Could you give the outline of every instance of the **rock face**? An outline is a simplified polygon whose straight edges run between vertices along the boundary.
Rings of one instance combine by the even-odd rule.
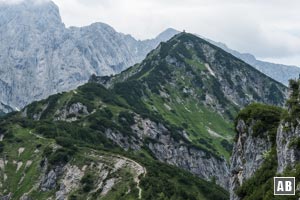
[[[65,172],[64,177],[63,177],[61,182],[59,191],[56,192],[56,199],[58,200],[62,200],[67,199],[68,195],[74,190],[78,188],[79,188],[81,179],[84,175],[84,170],[80,170],[77,166],[72,166],[69,165],[65,166]]]
[[[0,199],[3,200],[10,200],[11,198],[11,193],[9,194],[4,196],[0,196]]]
[[[190,147],[185,143],[176,140],[171,136],[171,132],[162,124],[158,124],[148,119],[142,119],[140,118],[132,128],[136,132],[141,139],[147,137],[149,141],[145,143],[156,157],[161,161],[185,169],[198,176],[207,180],[211,180],[215,178],[217,183],[228,190],[228,178],[229,172],[227,164],[225,159],[216,157],[205,151],[194,147]],[[183,135],[185,133],[180,133]]]
[[[264,160],[264,154],[268,153],[272,146],[272,142],[264,137],[253,137],[253,125],[257,122],[253,122],[251,126],[247,126],[243,120],[239,120],[236,128],[237,132],[237,139],[234,146],[232,155],[230,163],[231,163],[230,169],[231,173],[230,182],[230,200],[239,200],[240,198],[236,196],[234,191],[243,184],[243,182],[251,177],[262,164]]]
[[[122,135],[120,132],[114,132],[109,129],[105,132],[107,137],[126,150],[130,149],[137,150],[141,149],[145,144],[158,160],[178,167],[186,170],[204,179],[209,180],[215,179],[217,184],[228,190],[229,188],[229,179],[228,181],[229,171],[225,158],[218,157],[202,149],[198,149],[194,147],[190,147],[187,141],[179,140],[175,140],[172,136],[172,132],[162,124],[154,122],[149,119],[144,119],[139,116],[135,116],[135,124],[131,126],[131,128],[136,137],[130,137]],[[181,135],[185,134],[182,131]]]
[[[0,3],[0,12],[1,16],[0,23],[0,39],[1,43],[0,52],[0,103],[0,110],[8,112],[5,105],[12,107],[15,110],[23,107],[29,103],[46,97],[52,94],[73,89],[87,81],[92,74],[103,75],[108,75],[117,73],[142,60],[148,52],[157,46],[159,42],[167,40],[178,32],[170,28],[153,40],[139,41],[130,36],[119,33],[109,26],[102,23],[96,23],[89,26],[79,28],[75,27],[68,28],[62,23],[58,8],[53,2],[37,3],[32,0],[26,0],[18,4],[9,4]]]
[[[300,155],[299,142],[298,144],[300,137],[300,126],[298,125],[295,127],[287,128],[291,126],[288,125],[283,123],[279,126],[277,134],[277,151],[278,165],[277,172],[279,173],[283,173],[283,172],[287,166],[294,168],[296,164],[300,161]]]
[[[2,113],[3,114],[8,113],[13,111],[14,109],[9,106],[4,104],[0,102],[0,117]]]
[[[61,110],[58,110],[55,114],[55,120],[58,121],[76,121],[78,117],[83,116],[85,116],[89,114],[87,107],[85,106],[81,103],[78,102],[73,104],[67,109],[65,108]]]
[[[278,161],[278,165],[277,172],[282,173],[286,168],[288,166],[293,169],[297,168],[297,164],[299,164],[300,158],[300,129],[299,112],[300,82],[299,78],[296,82],[295,80],[290,81],[290,97],[288,101],[287,100],[288,112],[287,117],[283,119],[277,131],[276,144],[277,157]]]
[[[63,166],[56,166],[56,167],[52,169],[47,173],[45,173],[41,181],[40,186],[41,191],[49,191],[57,187],[57,182],[60,177],[63,173]],[[46,160],[45,162],[47,162]]]
[[[276,176],[288,176],[296,177],[296,185],[299,189],[299,178],[300,144],[299,107],[300,85],[300,81],[291,80],[290,84],[291,90],[290,97],[287,101],[287,110],[274,107],[263,110],[262,108],[267,106],[252,106],[252,109],[248,109],[250,106],[239,113],[239,120],[237,124],[237,135],[231,159],[230,196],[230,200],[237,200],[242,199],[236,194],[237,189],[249,180],[248,185],[239,192],[245,198],[265,195],[266,200],[273,195],[273,188],[267,185]],[[247,124],[242,118],[248,115]],[[297,198],[300,197],[298,188],[296,192]],[[258,180],[259,179],[258,185],[253,186]],[[277,109],[278,112],[272,112]],[[263,134],[261,133],[263,129]]]

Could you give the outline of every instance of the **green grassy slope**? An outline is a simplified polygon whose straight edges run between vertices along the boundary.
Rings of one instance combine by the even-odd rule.
[[[40,191],[39,184],[43,171],[41,164],[45,158],[48,158],[49,165],[47,170],[50,170],[60,165],[69,165],[76,166],[80,169],[93,163],[101,162],[112,168],[116,165],[111,162],[112,158],[125,156],[141,164],[148,171],[144,175],[139,177],[140,181],[140,187],[142,191],[142,199],[228,199],[228,193],[223,189],[213,183],[202,180],[197,177],[175,167],[158,162],[145,150],[131,152],[125,152],[102,137],[98,137],[88,138],[98,133],[89,128],[90,136],[84,128],[79,131],[84,135],[83,137],[75,131],[78,127],[65,122],[56,122],[44,120],[36,121],[20,117],[20,113],[16,113],[1,119],[0,120],[1,128],[0,132],[4,137],[2,142],[0,142],[0,158],[6,163],[0,173],[1,181],[0,194],[5,195],[12,193],[12,199],[18,199],[26,193],[33,199],[46,199],[55,195],[56,189],[45,192]],[[90,193],[97,187],[94,185],[97,178],[96,172],[88,168],[83,176],[77,189],[73,191],[69,196],[70,199],[86,199],[87,195],[92,199],[138,199],[139,193],[133,178],[135,174],[125,167],[120,170],[109,175],[111,177],[117,177],[119,182],[104,196],[95,195],[98,193]],[[87,190],[85,180],[91,183]],[[39,132],[46,129],[46,132]],[[52,149],[59,149],[55,151]]]
[[[212,151],[221,156],[229,157],[232,147],[232,139],[234,135],[233,125],[233,121],[239,109],[251,102],[261,102],[282,105],[285,99],[284,92],[287,89],[282,85],[274,81],[231,55],[193,35],[183,33],[176,36],[166,43],[162,43],[159,48],[151,52],[142,63],[133,67],[114,77],[106,77],[106,82],[110,82],[109,86],[116,95],[122,97],[136,112],[141,113],[149,112],[159,116],[171,124],[184,129],[192,143]],[[229,90],[233,90],[230,94],[226,94],[225,87]],[[145,112],[145,107],[150,110]],[[261,91],[257,90],[262,86]]]

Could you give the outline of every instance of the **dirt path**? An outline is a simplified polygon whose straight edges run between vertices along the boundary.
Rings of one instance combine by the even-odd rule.
[[[134,176],[134,181],[136,184],[136,188],[137,188],[139,192],[138,195],[138,199],[142,199],[142,188],[140,186],[140,176],[142,175],[144,177],[146,176],[147,172],[146,168],[141,165],[135,161],[126,157],[120,156],[119,157],[119,158],[124,160],[128,163],[132,165],[130,167],[136,171],[135,178]]]
[[[34,133],[30,130],[29,133],[30,135],[34,135],[36,137],[40,139],[47,139],[39,135]]]

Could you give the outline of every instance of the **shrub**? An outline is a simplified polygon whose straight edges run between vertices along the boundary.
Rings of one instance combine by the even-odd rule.
[[[58,134],[57,135],[57,130],[55,126],[50,122],[44,122],[46,121],[39,123],[36,127],[36,129],[35,129],[37,133],[42,135],[48,138],[53,138],[57,136]]]
[[[65,137],[56,137],[55,139],[57,144],[61,145],[61,146],[70,150],[70,152],[74,153],[75,151],[76,153],[77,149],[75,145],[74,147],[74,143],[77,142],[72,139]]]
[[[221,142],[221,146],[228,152],[232,152],[233,146],[232,144],[227,141],[228,140],[223,139]]]
[[[112,119],[113,115],[113,113],[107,108],[103,108],[105,109],[101,110],[101,115],[106,118],[108,119]]]
[[[235,127],[237,124],[238,120],[242,119],[243,120],[249,125],[254,121],[255,123],[253,127],[253,136],[257,137],[258,136],[263,137],[265,132],[268,132],[268,136],[270,136],[271,141],[275,143],[277,129],[279,125],[283,111],[285,111],[283,109],[275,106],[266,105],[262,104],[255,103],[248,106],[239,113],[237,117],[235,123]]]
[[[119,123],[125,127],[126,127],[130,126],[129,127],[135,123],[134,116],[134,114],[127,111],[124,111],[119,113],[119,117],[118,119]]]
[[[299,100],[300,94],[299,92],[300,88],[300,81],[292,80],[290,80],[290,86],[291,92],[290,97],[287,101],[286,105],[288,106],[289,113],[286,114],[284,120],[287,122],[289,122],[295,126],[298,124],[297,119],[299,118],[300,108]]]
[[[49,159],[49,163],[52,165],[55,165],[64,164],[68,162],[74,154],[74,152],[69,150],[70,149],[62,148],[60,149],[59,149],[50,155]]]
[[[0,152],[1,154],[4,150],[4,143],[2,142],[0,142]]]
[[[45,148],[43,152],[43,157],[49,157],[53,152],[53,148],[49,146],[45,147]]]
[[[94,176],[92,174],[88,173],[87,174],[86,173],[82,179],[81,178],[81,183],[83,186],[83,191],[87,193],[88,192],[90,192],[93,188],[95,180],[94,181]]]
[[[61,94],[58,94],[50,96],[47,100],[47,105],[46,109],[42,112],[41,119],[45,119],[55,112],[55,107],[57,102],[61,96]]]

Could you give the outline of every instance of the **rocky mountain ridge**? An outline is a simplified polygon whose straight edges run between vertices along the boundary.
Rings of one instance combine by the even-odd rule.
[[[101,84],[108,88],[112,88],[119,83],[125,82],[139,77],[146,78],[147,72],[158,71],[162,73],[163,69],[159,62],[165,62],[162,64],[175,66],[175,70],[186,65],[193,67],[197,67],[199,71],[189,71],[194,75],[205,75],[220,82],[220,88],[222,94],[224,93],[225,98],[233,102],[237,107],[242,107],[254,101],[263,102],[274,105],[282,105],[287,95],[286,87],[261,73],[251,66],[229,54],[216,46],[194,35],[186,33],[179,33],[167,42],[165,43],[161,43],[158,48],[148,54],[147,58],[143,62],[132,67],[115,76],[106,76],[102,77],[92,76],[89,82],[96,82]],[[166,79],[178,78],[170,76],[165,76]],[[205,86],[205,81],[202,82],[204,90],[209,86]],[[270,88],[266,89],[264,88],[267,84]],[[253,76],[259,76],[259,79]],[[187,90],[193,88],[184,88]],[[187,68],[187,71],[192,69]],[[208,77],[203,77],[204,79]],[[218,90],[218,88],[213,89]]]
[[[75,27],[66,28],[61,19],[58,7],[51,1],[37,4],[30,0],[26,0],[16,4],[0,4],[0,39],[1,43],[0,52],[0,101],[4,104],[8,105],[15,110],[20,109],[31,102],[45,98],[52,94],[73,89],[85,83],[92,74],[101,75],[109,75],[118,73],[132,65],[143,60],[149,51],[153,49],[162,41],[166,41],[175,34],[173,29],[169,29],[164,32],[154,39],[142,41],[134,39],[132,36],[116,32],[113,28],[108,25],[101,23],[95,23],[89,26],[79,28]],[[0,110],[4,107],[0,105]]]
[[[228,47],[228,46],[222,43],[213,41],[209,39],[205,39],[215,45],[219,47],[238,58],[242,60],[273,79],[278,81],[287,86],[288,86],[290,78],[291,79],[295,79],[299,77],[300,71],[300,67],[273,63],[259,60],[254,56],[252,54],[246,53],[241,53]]]
[[[41,3],[37,4],[30,0],[26,0],[18,4],[9,5],[5,4],[0,4],[0,15],[3,16],[0,20],[0,37],[1,42],[0,53],[0,103],[0,111],[9,112],[3,105],[7,105],[14,110],[22,109],[26,105],[36,100],[42,99],[59,92],[71,90],[87,82],[91,75],[94,74],[99,76],[116,74],[143,60],[150,51],[157,47],[160,42],[168,40],[180,32],[173,29],[168,29],[153,39],[141,41],[136,39],[131,36],[116,32],[113,28],[108,25],[101,23],[95,23],[89,26],[83,27],[74,27],[66,28],[61,19],[58,7],[53,2]],[[246,54],[241,54],[226,47],[227,46],[207,39],[206,40],[218,46],[249,64],[276,80],[286,84],[288,79],[299,74],[299,68],[275,65],[268,63],[257,61],[253,56]]]

